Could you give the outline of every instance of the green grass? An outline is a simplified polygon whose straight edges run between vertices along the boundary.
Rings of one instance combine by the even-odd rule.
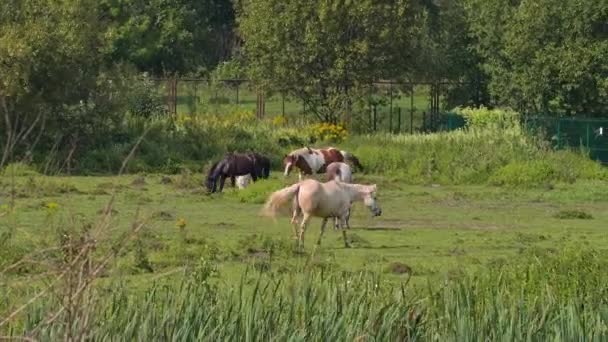
[[[263,320],[265,329],[276,336],[318,339],[323,332],[340,339],[354,339],[352,333],[365,331],[374,336],[396,336],[390,334],[412,334],[421,338],[433,331],[447,337],[467,339],[474,330],[489,336],[509,335],[553,336],[555,321],[569,327],[575,323],[572,317],[583,315],[599,327],[607,321],[591,305],[583,310],[567,301],[556,300],[554,294],[538,294],[552,319],[545,327],[540,320],[544,311],[531,303],[524,311],[514,310],[519,284],[525,284],[517,267],[529,255],[555,254],[570,249],[599,251],[598,262],[603,262],[608,241],[604,223],[608,217],[607,185],[596,181],[580,181],[573,184],[559,183],[550,188],[512,188],[485,186],[408,185],[402,178],[355,174],[357,182],[378,184],[383,216],[372,219],[360,204],[355,207],[349,233],[355,248],[344,249],[339,233],[329,229],[319,249],[313,246],[319,232],[320,220],[314,219],[307,230],[305,254],[295,254],[288,217],[281,217],[275,222],[257,215],[268,193],[291,182],[274,173],[271,180],[258,182],[244,191],[228,189],[224,194],[208,195],[200,187],[202,176],[189,174],[166,176],[154,174],[117,177],[62,177],[16,176],[14,186],[9,178],[3,177],[0,187],[3,197],[0,212],[7,211],[11,192],[15,198],[15,210],[0,219],[0,236],[11,236],[0,241],[0,270],[33,251],[56,245],[59,233],[70,227],[96,223],[114,188],[117,192],[111,228],[98,236],[100,256],[131,227],[132,221],[146,221],[145,229],[116,259],[98,282],[98,290],[112,295],[103,297],[124,308],[117,312],[102,303],[102,322],[114,322],[97,332],[118,337],[118,329],[133,337],[190,336],[204,333],[222,339],[235,339],[242,334],[262,336],[264,329],[249,327],[246,320]],[[35,262],[4,274],[0,282],[0,313],[23,302],[44,284],[44,263]],[[496,279],[461,278],[470,273],[490,276],[501,264],[515,267],[513,282],[500,288],[476,309],[464,307],[471,293],[488,296]],[[287,307],[275,309],[287,318],[289,304],[297,307],[296,321],[304,325],[293,331],[282,318],[272,315],[275,296],[272,291],[285,291],[294,288],[298,296],[282,294]],[[217,275],[209,279],[213,292],[199,281],[189,283],[202,261],[217,267]],[[55,303],[52,298],[35,304],[21,327],[33,326]],[[231,330],[206,330],[199,322],[209,316],[214,325],[227,328],[223,322],[235,320]],[[335,293],[335,284],[360,279],[361,287],[344,289],[341,295]],[[395,303],[391,294],[400,293],[400,282],[409,281],[408,294]],[[462,284],[440,290],[435,287],[450,279],[464,279]],[[441,292],[440,301],[428,306],[427,292]],[[377,284],[376,276],[382,278],[382,292],[376,295],[366,292]],[[567,219],[563,213],[587,213],[586,219]],[[400,312],[420,312],[424,325],[415,316],[400,316]],[[306,302],[307,290],[318,294],[315,302]],[[450,323],[442,318],[447,312],[460,321]],[[494,327],[483,315],[497,316]],[[239,304],[238,291],[245,291],[244,304]],[[325,324],[320,317],[330,317],[336,325]],[[279,289],[275,289],[277,278],[286,280]],[[337,308],[344,316],[340,318],[329,307]],[[185,220],[185,228],[177,228],[179,219]],[[574,329],[569,336],[578,336],[582,331]],[[51,334],[58,327],[50,327],[44,334]],[[311,309],[309,318],[300,315]],[[409,327],[396,331],[396,325]]]
[[[359,175],[358,182],[379,184],[383,216],[372,219],[364,207],[356,204],[350,234],[356,248],[344,249],[339,234],[330,229],[313,259],[338,270],[356,271],[363,269],[382,272],[393,262],[404,263],[413,269],[414,278],[422,281],[428,277],[446,274],[454,270],[478,268],[502,258],[510,258],[529,248],[559,248],[578,244],[601,249],[608,241],[603,228],[608,215],[608,202],[603,195],[608,187],[600,182],[581,182],[571,185],[559,184],[553,189],[540,188],[528,190],[481,186],[409,186],[397,179]],[[201,176],[172,176],[174,183],[160,184],[161,175],[145,175],[146,185],[131,185],[134,176],[112,177],[29,178],[17,176],[16,205],[14,213],[0,223],[1,232],[9,231],[11,223],[16,226],[10,245],[16,246],[14,255],[4,255],[1,264],[5,265],[27,251],[17,246],[28,246],[32,249],[53,245],[57,235],[54,230],[76,215],[88,222],[93,222],[110,197],[113,185],[118,187],[114,228],[104,238],[110,238],[127,229],[136,216],[149,220],[141,238],[154,272],[147,275],[136,268],[132,251],[118,259],[118,267],[110,272],[139,282],[198,260],[210,246],[217,249],[221,275],[227,281],[234,281],[250,261],[256,258],[266,239],[284,249],[283,256],[273,261],[273,267],[286,271],[306,262],[306,257],[290,255],[292,233],[287,216],[274,221],[259,217],[261,205],[269,192],[286,184],[285,180],[276,178],[276,172],[272,180],[258,183],[242,192],[230,189],[223,194],[207,196],[200,186]],[[306,236],[306,252],[311,254],[319,231],[320,221],[315,218],[309,226]],[[581,220],[563,220],[560,213],[569,211],[588,213],[593,219]],[[176,228],[176,222],[183,218],[187,223],[183,230]],[[403,276],[388,274],[389,279],[399,280]],[[4,181],[4,191],[9,191],[9,184]]]

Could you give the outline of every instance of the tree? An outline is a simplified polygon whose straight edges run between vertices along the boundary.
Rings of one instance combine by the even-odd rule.
[[[52,144],[59,148],[74,149],[119,120],[120,113],[115,109],[117,88],[122,85],[112,78],[107,69],[102,68],[100,49],[102,45],[100,34],[102,26],[94,0],[68,1],[40,0],[11,0],[0,3],[0,113],[2,117],[0,124],[2,154],[0,168],[18,154],[24,158],[32,153],[39,142],[45,143],[48,154]]]
[[[440,1],[426,0],[424,3],[426,10],[425,24],[421,40],[421,48],[416,70],[417,78],[433,82],[447,81],[442,90],[446,97],[447,106],[451,107],[458,106],[477,106],[489,102],[485,75],[480,68],[481,58],[475,49],[476,41],[470,31],[465,4],[467,0],[446,0]]]
[[[203,73],[213,69],[219,61],[227,59],[231,53],[233,41],[234,11],[230,0],[101,0],[101,9],[108,22],[106,34],[107,44],[107,59],[110,64],[120,60],[133,64],[141,70],[158,75],[165,73]]]
[[[239,30],[244,42],[244,52],[251,76],[264,91],[279,91],[303,100],[310,111],[323,121],[336,122],[346,113],[350,112],[353,101],[363,95],[372,82],[378,79],[404,77],[411,72],[416,53],[417,36],[422,13],[413,1],[401,0],[396,1],[348,0],[313,0],[309,1],[289,0],[244,0],[238,15]]]
[[[483,58],[483,68],[490,79],[490,91],[499,103],[511,106],[524,112],[537,113],[604,115],[608,104],[608,24],[608,2],[601,0],[539,0],[535,1],[469,0],[467,10],[473,35],[477,42],[477,50]]]

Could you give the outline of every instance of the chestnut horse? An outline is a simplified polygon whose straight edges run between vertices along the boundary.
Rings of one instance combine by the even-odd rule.
[[[368,207],[374,216],[379,216],[382,212],[376,200],[376,185],[349,184],[333,181],[322,183],[312,179],[307,179],[272,193],[264,206],[263,213],[274,218],[278,211],[293,198],[293,210],[292,221],[294,234],[300,248],[303,248],[305,229],[312,215],[323,219],[320,236],[316,244],[320,244],[328,219],[334,217],[340,218],[340,227],[344,221],[352,202],[361,200]],[[346,232],[342,229],[345,247],[350,247],[346,236]],[[298,219],[302,214],[299,233],[297,231]]]
[[[362,170],[363,168],[359,161],[355,156],[348,152],[339,150],[335,148],[331,147],[324,149],[311,149],[310,146],[292,151],[284,157],[283,162],[285,168],[284,173],[285,176],[289,175],[294,166],[299,169],[299,179],[301,180],[303,175],[315,175],[319,173],[325,173],[327,166],[333,162],[339,162],[350,161],[356,167]]]

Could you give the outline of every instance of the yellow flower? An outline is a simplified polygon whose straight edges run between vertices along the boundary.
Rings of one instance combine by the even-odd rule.
[[[54,202],[49,202],[47,203],[46,204],[46,208],[49,210],[54,210],[58,209],[59,205],[58,203]]]
[[[176,228],[180,229],[184,229],[185,228],[187,223],[185,219],[183,218],[181,218],[177,220],[176,224]]]

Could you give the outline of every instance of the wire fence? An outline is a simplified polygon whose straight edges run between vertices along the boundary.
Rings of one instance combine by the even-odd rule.
[[[608,131],[608,119],[596,118],[573,117],[530,116],[525,119],[526,126],[533,132],[542,135],[552,143],[553,147],[557,149],[568,148],[580,148],[587,151],[592,159],[600,161],[603,163],[608,163]]]
[[[296,121],[310,114],[302,100],[280,93],[261,93],[250,80],[240,79],[214,80],[193,78],[164,78],[155,80],[158,91],[165,96],[169,111],[174,114],[199,114],[203,113],[222,114],[236,107],[255,112],[258,117],[273,117],[279,115]],[[397,133],[435,131],[441,122],[441,113],[446,107],[445,89],[455,83],[427,82],[412,83],[410,82],[380,81],[369,86],[367,114],[359,118],[368,131],[383,131]]]

